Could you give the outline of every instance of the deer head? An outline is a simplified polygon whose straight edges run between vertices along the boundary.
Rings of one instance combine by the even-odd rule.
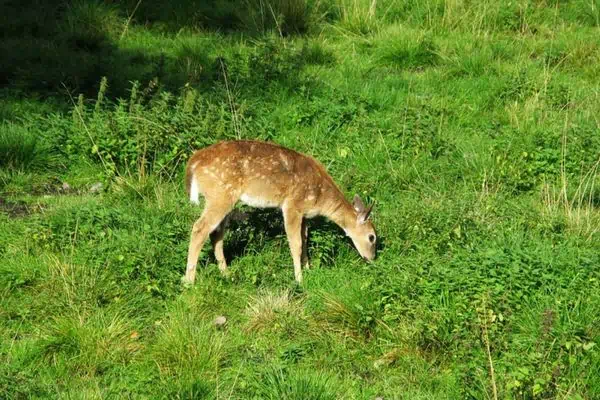
[[[350,226],[346,228],[346,232],[353,242],[358,251],[363,258],[371,262],[376,256],[376,234],[373,225],[369,219],[370,214],[374,205],[372,204],[368,207],[366,207],[358,195],[355,195],[352,203],[355,213],[354,221]]]

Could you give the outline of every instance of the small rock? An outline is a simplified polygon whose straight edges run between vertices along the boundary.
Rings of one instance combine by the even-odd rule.
[[[98,193],[102,191],[103,187],[103,186],[101,182],[97,182],[90,187],[89,192],[92,193]]]
[[[72,190],[72,188],[67,182],[63,182],[62,187],[62,191],[67,192]]]
[[[227,320],[225,316],[217,316],[214,321],[214,325],[218,328],[220,328],[224,326],[226,324]]]

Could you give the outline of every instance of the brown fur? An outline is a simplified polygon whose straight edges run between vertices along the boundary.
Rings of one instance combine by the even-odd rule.
[[[207,236],[211,236],[221,271],[226,271],[226,264],[222,252],[223,220],[240,199],[256,206],[278,207],[282,209],[295,269],[295,276],[298,281],[302,281],[301,262],[307,266],[305,217],[324,215],[342,227],[353,240],[363,256],[370,259],[374,258],[374,239],[371,246],[365,246],[363,238],[358,244],[356,235],[376,235],[371,222],[367,220],[370,209],[366,209],[360,200],[355,198],[354,204],[350,204],[322,165],[311,157],[275,144],[257,141],[230,141],[215,144],[194,153],[186,165],[186,187],[188,194],[192,194],[192,184],[196,185],[197,192],[205,198],[205,207],[202,217],[194,224],[188,257],[187,281],[193,282],[198,254]]]

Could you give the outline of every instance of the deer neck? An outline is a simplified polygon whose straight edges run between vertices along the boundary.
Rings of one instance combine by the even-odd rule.
[[[343,198],[341,199],[337,199],[333,201],[324,209],[322,214],[329,219],[335,223],[347,233],[349,229],[356,223],[356,213],[353,207],[349,202]]]

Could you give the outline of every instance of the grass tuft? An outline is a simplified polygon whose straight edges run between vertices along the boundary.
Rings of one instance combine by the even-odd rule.
[[[56,164],[56,159],[54,158],[51,150],[40,136],[40,132],[29,128],[29,127],[13,123],[2,123],[0,126],[0,168],[4,168],[8,170],[35,170],[44,169]]]
[[[205,395],[212,392],[216,384],[215,380],[220,366],[226,356],[224,345],[224,335],[216,330],[205,310],[192,310],[183,298],[166,317],[156,321],[156,339],[151,349],[153,363],[161,380],[174,391],[186,395],[201,394]]]
[[[351,285],[346,291],[335,294],[324,292],[319,295],[323,305],[324,309],[319,318],[326,322],[328,327],[334,331],[339,331],[345,335],[356,339],[369,338],[375,333],[379,323],[380,311],[377,303],[373,297],[357,288]]]
[[[377,0],[338,0],[336,6],[341,28],[352,33],[362,35],[367,35],[376,32],[379,28],[380,24],[376,17],[377,5]]]
[[[245,6],[239,13],[238,17],[245,28],[252,32],[262,33],[270,31],[275,31],[282,36],[297,33],[305,33],[309,27],[309,12],[306,1],[300,0],[244,0]]]
[[[286,371],[279,369],[274,369],[261,377],[258,393],[259,392],[261,398],[270,399],[309,400],[327,400],[336,398],[332,380],[326,374],[304,371]]]
[[[103,374],[109,369],[119,368],[133,361],[135,356],[142,349],[136,339],[136,332],[130,316],[114,310],[99,310],[91,313],[74,311],[55,319],[45,334],[46,338],[43,345],[45,357],[50,363],[58,367],[69,360],[74,362],[68,362],[68,369],[71,373],[81,377],[92,377]]]
[[[576,234],[581,236],[588,240],[593,240],[600,230],[600,173],[598,169],[600,165],[600,159],[585,173],[577,177],[568,177],[564,174],[559,188],[546,182],[541,188],[542,203],[545,217],[552,220],[564,219],[569,230]]]
[[[301,301],[294,300],[289,290],[283,290],[277,293],[264,291],[257,296],[251,298],[246,310],[246,314],[248,318],[246,329],[249,331],[257,331],[277,329],[280,324],[287,324],[288,320],[297,319],[302,319],[303,313],[303,306]]]
[[[63,16],[63,21],[58,25],[59,29],[58,36],[75,49],[90,51],[98,50],[103,46],[107,45],[109,41],[118,38],[125,28],[125,22],[115,7],[100,1],[95,1],[76,0],[67,5]]]
[[[404,34],[391,39],[389,38],[382,42],[382,47],[378,50],[379,54],[379,63],[384,66],[401,69],[422,69],[436,65],[439,61],[438,49],[436,45],[431,39],[426,37],[416,38],[410,35]]]

